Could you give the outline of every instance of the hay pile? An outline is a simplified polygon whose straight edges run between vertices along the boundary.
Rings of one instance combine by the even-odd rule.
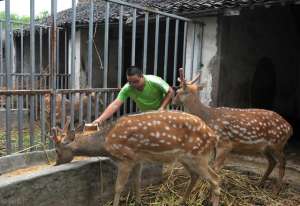
[[[271,187],[275,183],[270,181],[266,183],[266,187],[262,189],[256,186],[260,178],[256,173],[244,172],[231,168],[229,169],[223,169],[220,174],[222,178],[222,181],[221,205],[228,206],[275,206],[296,206],[300,205],[300,190],[287,184],[283,185],[283,189],[279,196],[273,196]],[[160,185],[147,187],[142,190],[142,197],[143,205],[160,206],[172,206],[179,205],[180,201],[189,180],[189,178],[185,171],[181,166],[175,165],[169,165],[164,170],[164,182]],[[190,197],[188,205],[197,206],[206,205],[207,199],[209,195],[208,188],[209,184],[202,180],[199,180]],[[130,194],[122,198],[121,205],[135,206],[134,201]],[[111,203],[106,204],[111,206]]]

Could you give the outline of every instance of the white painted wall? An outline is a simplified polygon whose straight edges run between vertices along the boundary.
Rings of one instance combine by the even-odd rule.
[[[81,49],[81,31],[79,30],[80,31],[76,31],[75,36],[75,88],[73,89],[79,89],[80,87],[80,71],[81,61],[80,57],[81,57],[80,53]],[[68,46],[69,47],[68,52],[68,65],[69,70],[68,73],[71,74],[71,53],[72,47],[71,43],[72,41],[73,40],[69,39]]]
[[[203,22],[205,24],[203,34],[202,57],[200,56],[201,46],[201,40],[202,30],[200,25],[188,24],[187,37],[187,44],[186,59],[185,74],[187,79],[192,79],[190,78],[195,77],[199,70],[201,61],[200,58],[202,58],[202,62],[203,66],[201,70],[202,72],[201,79],[201,83],[206,83],[206,87],[201,93],[201,98],[202,102],[206,104],[210,104],[212,100],[212,73],[213,69],[220,69],[213,63],[217,56],[217,17],[203,17],[196,20]],[[195,30],[195,35],[193,34]]]

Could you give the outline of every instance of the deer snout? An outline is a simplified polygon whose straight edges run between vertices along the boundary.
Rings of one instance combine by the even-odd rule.
[[[55,166],[62,164],[68,163],[72,161],[74,157],[74,155],[71,149],[66,145],[64,145],[60,143],[59,145],[56,145],[56,162]]]

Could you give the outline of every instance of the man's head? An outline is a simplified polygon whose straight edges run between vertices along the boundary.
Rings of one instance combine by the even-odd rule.
[[[138,67],[132,66],[128,68],[126,72],[127,78],[127,80],[130,85],[131,86],[138,90],[143,90],[145,83],[144,77],[142,72]]]

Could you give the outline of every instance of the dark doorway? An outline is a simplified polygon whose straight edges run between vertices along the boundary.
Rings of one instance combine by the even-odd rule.
[[[253,77],[251,91],[251,107],[254,108],[259,108],[272,110],[273,108],[274,101],[276,92],[276,74],[275,67],[271,59],[267,57],[263,57],[258,61],[256,69]]]

